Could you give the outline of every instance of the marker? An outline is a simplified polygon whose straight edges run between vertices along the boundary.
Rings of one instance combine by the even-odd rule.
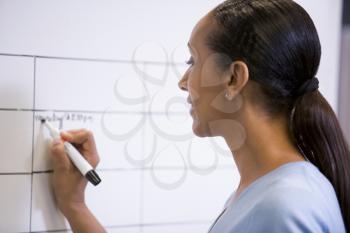
[[[68,155],[71,160],[76,167],[86,179],[94,185],[98,185],[101,181],[101,179],[93,168],[84,158],[74,146],[68,142],[64,142],[64,145],[65,151]],[[46,126],[49,131],[52,138],[55,139],[61,139],[60,135],[60,131],[54,127],[48,122],[44,119],[40,121]]]

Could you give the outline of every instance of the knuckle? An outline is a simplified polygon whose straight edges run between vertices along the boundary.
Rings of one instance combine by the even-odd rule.
[[[100,158],[98,154],[96,154],[92,160],[92,163],[95,168],[97,167],[97,166],[100,162]]]
[[[82,137],[87,137],[93,134],[92,133],[90,130],[89,130],[85,128],[81,128],[78,133],[78,135],[80,135]]]
[[[85,134],[87,139],[93,142],[94,140],[94,135],[92,131],[88,130],[86,130],[86,134]]]
[[[86,130],[86,134],[88,136],[86,137],[93,138],[93,132],[90,130]]]

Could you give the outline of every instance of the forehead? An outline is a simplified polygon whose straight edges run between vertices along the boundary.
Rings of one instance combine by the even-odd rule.
[[[214,26],[214,20],[210,13],[209,13],[205,16],[197,23],[192,31],[189,42],[190,46],[191,44],[192,49],[193,47],[199,49],[204,46],[205,46],[205,40],[207,36],[212,30]]]

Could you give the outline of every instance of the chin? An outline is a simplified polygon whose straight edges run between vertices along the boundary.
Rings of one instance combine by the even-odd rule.
[[[203,132],[202,128],[201,130],[201,125],[197,119],[193,119],[192,128],[193,133],[197,136],[200,137],[204,137]]]
[[[193,132],[197,137],[201,137],[202,138],[207,136],[203,133],[204,132],[199,131],[196,127],[195,130],[193,127]]]
[[[208,128],[206,127],[197,120],[194,120],[192,126],[192,130],[195,135],[202,138],[206,137],[210,137],[211,136],[208,130],[207,130]]]

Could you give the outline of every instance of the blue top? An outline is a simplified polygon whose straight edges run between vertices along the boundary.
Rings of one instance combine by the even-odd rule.
[[[210,233],[315,233],[345,233],[345,228],[336,195],[332,185],[324,175],[310,162],[302,161],[289,163],[283,165],[256,180],[251,184],[233,201],[234,195],[232,195],[225,204],[223,212],[213,224]]]

